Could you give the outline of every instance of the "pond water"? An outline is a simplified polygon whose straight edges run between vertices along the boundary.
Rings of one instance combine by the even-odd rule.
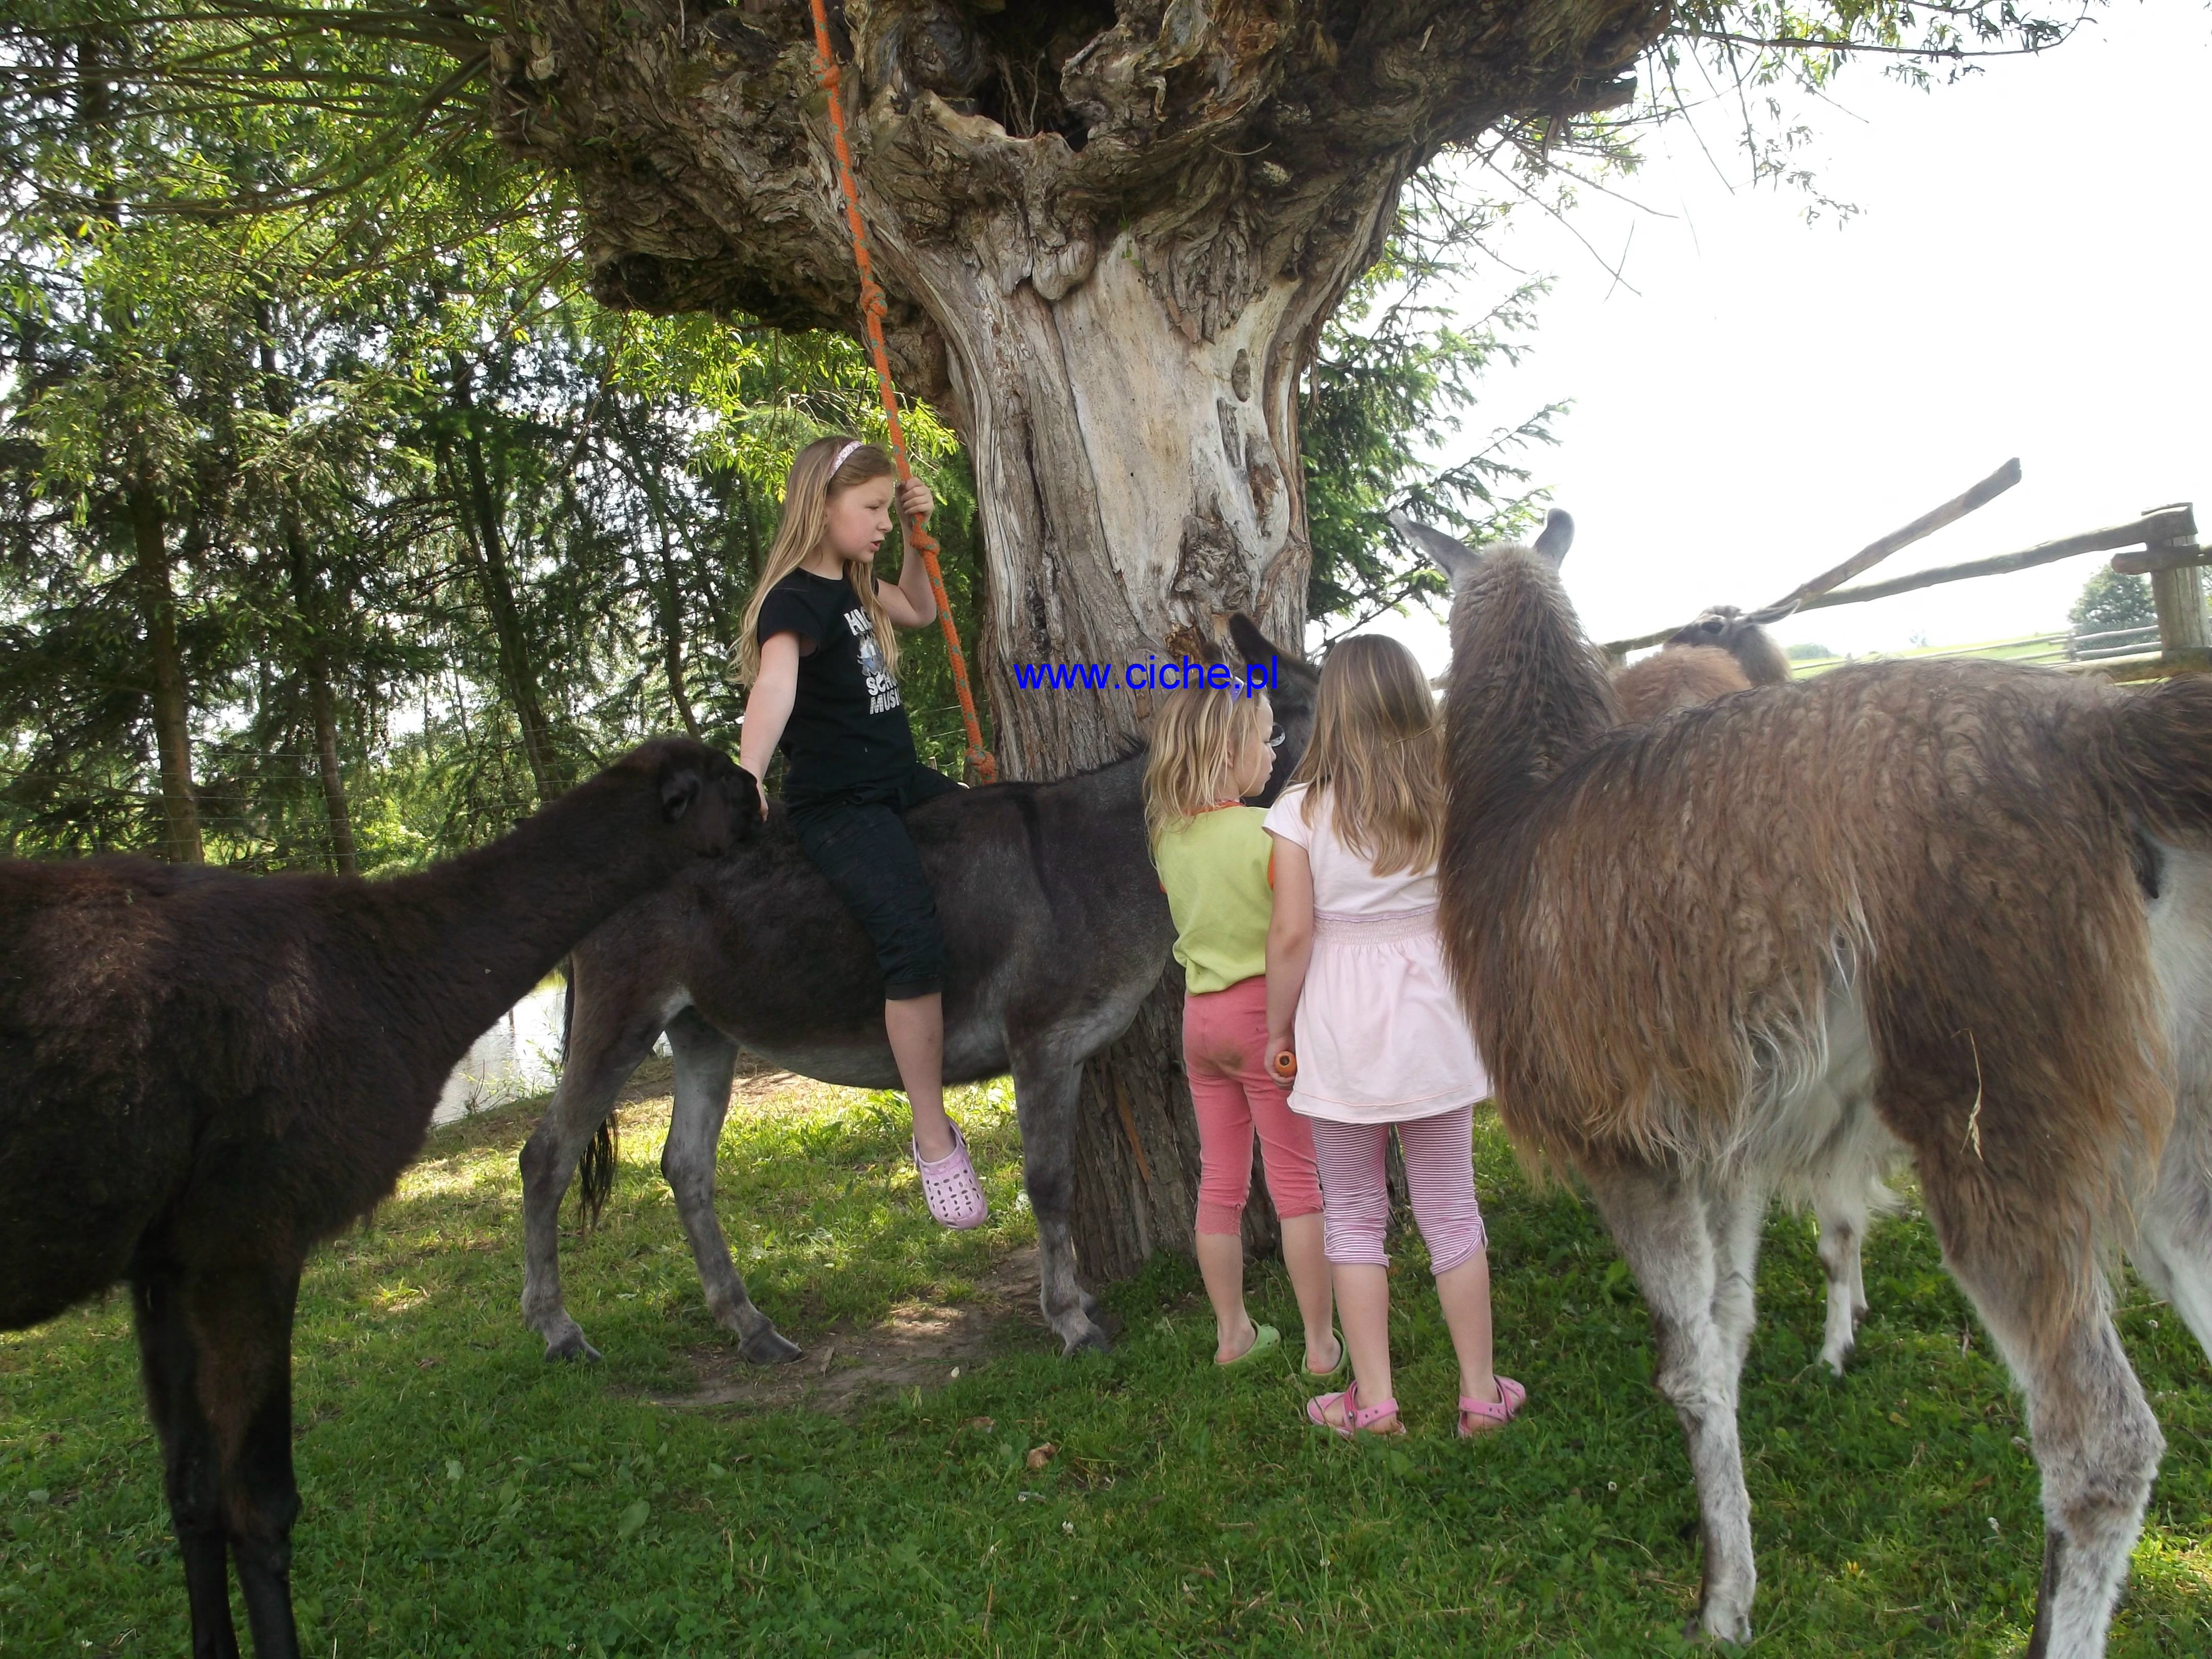
[[[563,986],[556,981],[533,990],[478,1038],[447,1079],[433,1115],[434,1124],[450,1123],[479,1109],[550,1091],[560,1073]]]

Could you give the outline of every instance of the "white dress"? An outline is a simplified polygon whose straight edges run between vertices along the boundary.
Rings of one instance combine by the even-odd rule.
[[[1491,1085],[1443,962],[1437,927],[1437,888],[1434,869],[1382,875],[1335,838],[1328,794],[1316,800],[1310,826],[1302,813],[1309,785],[1285,790],[1263,821],[1266,830],[1306,848],[1312,872],[1315,909],[1313,950],[1295,1017],[1294,1040],[1298,1069],[1288,1103],[1309,1117],[1356,1123],[1396,1123],[1432,1115],[1485,1098]]]

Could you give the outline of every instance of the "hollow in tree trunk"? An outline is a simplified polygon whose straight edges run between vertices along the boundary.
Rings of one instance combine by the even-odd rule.
[[[1046,778],[1109,760],[1139,738],[1139,713],[1127,690],[1021,690],[1013,665],[1043,659],[1125,662],[1158,647],[1171,628],[1243,609],[1279,641],[1302,639],[1309,558],[1297,428],[1297,387],[1327,314],[1383,246],[1404,180],[1442,149],[1510,115],[1562,117],[1624,100],[1622,71],[1666,21],[1659,0],[1079,0],[1048,8],[940,0],[848,0],[830,9],[846,120],[902,389],[939,404],[970,451],[978,491],[986,607],[975,654],[1007,776]],[[493,57],[493,101],[506,143],[577,175],[596,293],[617,306],[744,312],[780,327],[854,327],[860,292],[833,166],[808,6],[784,0],[702,7],[696,0],[518,0]],[[1170,987],[1087,1077],[1077,1160],[1076,1233],[1088,1273],[1114,1277],[1164,1243],[1188,1249],[1198,1168]]]

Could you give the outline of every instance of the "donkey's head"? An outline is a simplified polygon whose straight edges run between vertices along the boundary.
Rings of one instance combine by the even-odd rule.
[[[1269,668],[1269,695],[1275,725],[1269,739],[1275,758],[1266,787],[1250,800],[1261,806],[1271,805],[1304,755],[1310,739],[1319,677],[1317,669],[1279,647],[1242,611],[1231,614],[1227,625],[1231,644],[1247,668]]]
[[[1786,658],[1760,623],[1735,606],[1713,606],[1665,641],[1664,647],[1698,646],[1716,647],[1729,652],[1752,685],[1784,684],[1792,678]]]

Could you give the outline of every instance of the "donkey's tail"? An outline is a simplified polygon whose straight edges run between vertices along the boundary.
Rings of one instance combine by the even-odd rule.
[[[587,1227],[596,1227],[612,1190],[617,1169],[619,1141],[618,1110],[611,1107],[581,1153],[577,1170],[576,1184],[580,1217]]]
[[[2148,690],[2126,692],[2112,705],[2112,747],[2100,758],[2106,779],[2146,830],[2195,841],[2212,835],[2212,676],[2191,673],[2176,676]]]

